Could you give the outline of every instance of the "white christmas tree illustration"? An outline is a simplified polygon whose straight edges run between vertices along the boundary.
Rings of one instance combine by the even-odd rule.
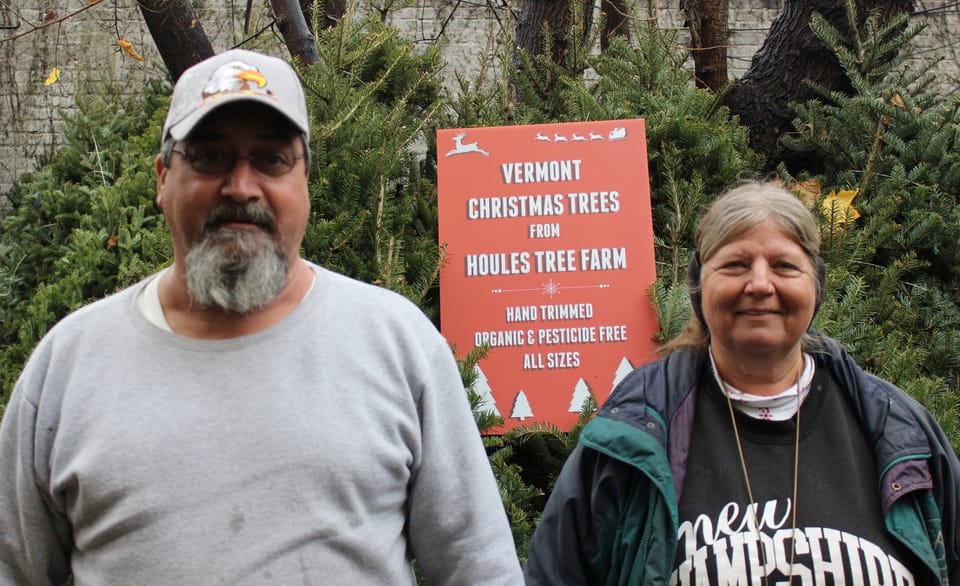
[[[475,364],[474,371],[476,374],[476,378],[473,384],[473,388],[480,396],[477,409],[480,411],[489,413],[498,416],[502,416],[496,406],[496,402],[491,389],[487,378],[485,374],[479,366]]]
[[[623,357],[616,370],[611,389],[615,388],[634,368],[633,366],[626,357]]]
[[[514,419],[518,419],[522,422],[525,418],[534,416],[528,400],[523,390],[520,390],[515,398],[510,417]]]
[[[577,413],[581,412],[585,402],[592,394],[589,386],[583,378],[579,378],[576,384],[568,411]]]

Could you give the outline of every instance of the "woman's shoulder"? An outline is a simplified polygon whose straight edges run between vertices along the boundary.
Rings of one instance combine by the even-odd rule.
[[[851,401],[863,425],[875,440],[881,437],[888,439],[896,438],[907,446],[902,449],[909,450],[909,446],[923,445],[929,441],[931,435],[942,435],[939,425],[925,406],[913,396],[895,383],[864,369],[839,341],[829,338],[824,338],[829,342],[817,356],[818,363],[829,368],[835,379]]]
[[[634,419],[645,416],[651,411],[667,418],[677,405],[681,404],[695,387],[705,364],[705,358],[697,353],[689,351],[676,351],[665,356],[639,366],[632,371],[618,383],[597,414]]]

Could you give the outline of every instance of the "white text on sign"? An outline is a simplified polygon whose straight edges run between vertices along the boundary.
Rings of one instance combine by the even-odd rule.
[[[465,273],[466,277],[519,275],[533,273],[558,273],[582,271],[622,270],[627,268],[626,247],[600,248],[571,249],[494,253],[478,253],[464,255]]]

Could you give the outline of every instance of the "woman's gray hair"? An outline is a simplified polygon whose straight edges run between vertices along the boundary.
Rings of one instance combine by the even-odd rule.
[[[695,232],[695,254],[691,261],[689,284],[692,305],[698,305],[700,298],[700,267],[709,260],[720,248],[764,222],[772,221],[807,254],[816,273],[816,296],[819,302],[823,297],[823,263],[819,256],[821,239],[818,221],[808,207],[793,193],[778,183],[770,182],[750,182],[738,186],[726,192],[711,204],[701,219]],[[667,353],[680,349],[705,352],[710,342],[710,334],[698,314],[700,307],[693,307],[693,314],[682,332],[663,347],[662,352]],[[817,349],[812,336],[805,334],[803,340],[804,350],[811,351]]]
[[[700,256],[701,262],[706,262],[724,245],[766,221],[772,221],[791,239],[801,247],[815,265],[818,260],[821,240],[818,222],[806,205],[792,192],[777,183],[767,182],[751,182],[739,186],[725,193],[712,204],[699,222],[695,235],[695,247]]]

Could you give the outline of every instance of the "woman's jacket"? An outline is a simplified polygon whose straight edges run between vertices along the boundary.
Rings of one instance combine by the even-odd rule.
[[[687,454],[691,439],[696,391],[700,377],[709,372],[703,355],[681,350],[636,369],[616,387],[597,414],[582,431],[579,442],[565,464],[535,534],[526,566],[526,585],[667,585],[673,569],[678,528],[677,504],[683,484]],[[825,349],[815,355],[818,368],[829,368],[847,394],[875,450],[881,500],[888,530],[903,543],[929,568],[929,580],[918,575],[918,584],[960,585],[960,462],[940,427],[922,405],[893,385],[862,370],[835,341],[812,333]]]

